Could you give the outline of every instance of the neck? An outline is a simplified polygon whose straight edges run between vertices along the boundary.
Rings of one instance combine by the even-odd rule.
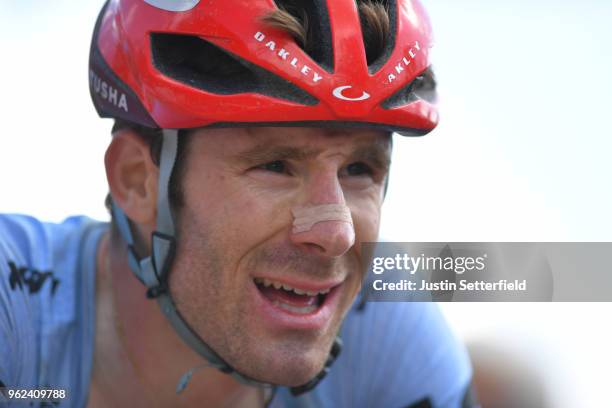
[[[111,243],[110,232],[106,232],[101,242],[97,256],[96,297],[96,328],[93,373],[89,407],[116,406],[175,406],[179,407],[200,406],[256,406],[262,403],[262,393],[259,389],[240,384],[231,377],[213,368],[205,368],[195,372],[187,387],[180,394],[176,395],[176,387],[181,377],[190,369],[206,364],[205,360],[183,343],[159,309],[155,301],[146,298],[145,289],[129,269],[126,252],[120,245]]]

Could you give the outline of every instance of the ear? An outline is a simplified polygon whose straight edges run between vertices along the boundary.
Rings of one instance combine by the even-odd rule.
[[[149,145],[137,134],[133,130],[125,129],[115,133],[105,155],[105,168],[111,194],[115,204],[122,208],[129,219],[135,223],[141,225],[147,230],[154,230],[156,219],[157,193],[157,185],[159,170],[151,158]]]

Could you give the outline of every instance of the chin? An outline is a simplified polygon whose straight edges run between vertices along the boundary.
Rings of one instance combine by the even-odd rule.
[[[284,364],[273,368],[268,368],[263,372],[261,377],[263,382],[290,387],[300,386],[307,383],[320,373],[323,367],[323,363],[312,364],[308,365],[301,362],[294,363]]]
[[[311,380],[320,373],[329,355],[329,347],[319,347],[308,350],[298,350],[286,344],[266,353],[250,363],[241,368],[241,372],[262,382],[289,387],[293,387],[303,385]],[[240,370],[239,365],[234,366]]]

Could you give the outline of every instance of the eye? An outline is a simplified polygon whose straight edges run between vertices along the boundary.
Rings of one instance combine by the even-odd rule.
[[[371,167],[366,164],[362,162],[356,162],[349,164],[346,168],[346,174],[349,176],[357,176],[372,175],[373,173]]]
[[[287,173],[287,167],[285,163],[282,161],[279,160],[271,162],[259,166],[256,168],[260,169],[273,172],[282,174],[283,173]]]

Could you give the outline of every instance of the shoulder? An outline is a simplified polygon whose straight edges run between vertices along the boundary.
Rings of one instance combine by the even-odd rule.
[[[60,223],[53,223],[43,222],[30,216],[0,214],[0,251],[14,263],[22,267],[26,267],[37,270],[44,270],[53,269],[54,266],[61,265],[77,251],[87,230],[103,224],[83,216],[70,217]]]
[[[36,384],[35,363],[38,357],[37,336],[37,312],[39,305],[38,300],[30,296],[27,286],[23,283],[29,278],[28,271],[28,265],[32,263],[32,236],[36,235],[36,221],[30,217],[18,216],[0,215],[0,305],[0,331],[5,341],[0,342],[0,355],[4,357],[0,362],[0,380],[7,386],[32,386]]]
[[[0,356],[7,357],[0,360],[0,381],[9,386],[35,386],[41,379],[40,367],[48,367],[52,362],[48,357],[50,343],[59,330],[69,327],[74,320],[76,306],[74,300],[79,289],[75,282],[79,269],[77,261],[84,236],[92,226],[101,224],[84,217],[72,217],[59,224],[44,223],[30,216],[0,214],[0,334],[6,341],[0,342]]]
[[[14,250],[18,250],[25,256],[29,262],[35,262],[42,258],[36,255],[43,255],[45,249],[50,250],[64,243],[72,237],[76,237],[86,226],[97,222],[85,216],[70,217],[59,223],[54,223],[44,222],[28,215],[10,214],[0,214],[0,243],[4,243],[5,249],[8,247]]]
[[[381,303],[369,302],[363,310],[352,309],[345,321],[342,331],[343,351],[330,373],[330,377],[322,391],[336,394],[342,389],[352,393],[339,398],[351,399],[337,402],[343,406],[408,406],[422,400],[428,400],[433,407],[460,407],[465,391],[471,380],[471,368],[465,348],[453,335],[437,305],[433,303]]]
[[[59,288],[61,280],[66,277],[74,267],[84,232],[89,225],[96,223],[87,217],[71,217],[61,223],[55,224],[42,222],[30,216],[18,215],[0,215],[0,252],[3,258],[0,262],[0,269],[4,278],[9,280],[10,288],[13,292],[18,287],[31,296],[48,292],[53,296]]]

